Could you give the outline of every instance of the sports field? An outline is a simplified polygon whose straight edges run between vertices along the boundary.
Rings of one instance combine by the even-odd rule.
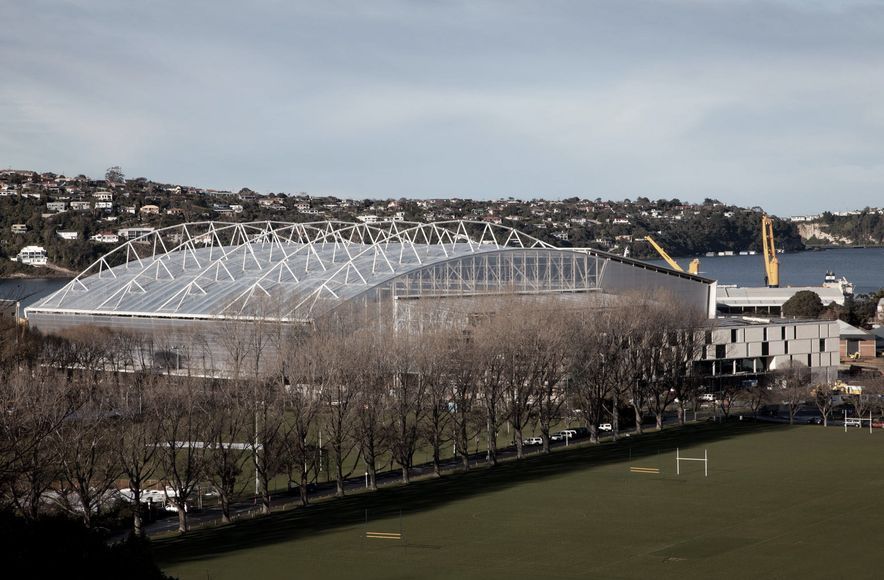
[[[884,432],[852,429],[736,423],[695,425],[594,447],[570,448],[545,457],[348,498],[156,543],[157,557],[166,572],[184,579],[271,578],[747,578],[880,577],[879,549],[884,539]],[[680,477],[675,474],[675,447],[685,456],[700,457],[708,449],[709,477],[703,477],[703,462],[683,463]],[[365,538],[366,532],[402,533],[404,540]],[[630,467],[659,468],[660,474],[631,472]]]

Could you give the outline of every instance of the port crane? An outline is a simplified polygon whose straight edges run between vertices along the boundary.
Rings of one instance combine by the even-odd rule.
[[[684,272],[684,269],[673,259],[667,253],[651,236],[645,236],[644,239],[651,244],[651,245],[668,265],[673,269],[680,272]],[[699,274],[700,260],[695,258],[689,264],[688,273],[695,275]]]
[[[779,266],[774,243],[773,224],[773,220],[766,214],[762,214],[762,238],[765,269],[765,283],[769,288],[779,288]]]

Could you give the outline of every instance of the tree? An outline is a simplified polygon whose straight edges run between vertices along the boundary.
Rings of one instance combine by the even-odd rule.
[[[819,384],[814,387],[812,394],[814,402],[822,417],[823,425],[828,427],[828,421],[829,415],[834,405],[836,392],[832,384]]]
[[[189,530],[187,515],[189,501],[205,472],[206,460],[206,447],[195,443],[203,442],[206,434],[209,415],[204,394],[197,380],[192,377],[180,377],[168,376],[164,385],[157,389],[162,389],[156,410],[160,424],[161,442],[158,455],[163,475],[172,487],[171,495],[167,492],[167,498],[177,510],[179,526],[178,531],[183,534]]]
[[[139,371],[133,375],[131,382],[127,382],[117,397],[121,416],[117,426],[118,443],[114,447],[117,460],[124,474],[128,479],[129,488],[132,495],[133,513],[132,532],[135,537],[144,537],[142,504],[141,500],[147,481],[153,477],[157,467],[156,456],[161,442],[160,421],[155,406],[157,402],[155,394],[153,376]]]
[[[568,363],[569,377],[576,403],[582,411],[584,420],[590,432],[591,442],[598,442],[598,426],[603,416],[605,400],[609,396],[614,374],[614,367],[618,364],[620,336],[616,324],[616,316],[608,311],[587,313],[576,318],[573,347]]]
[[[390,382],[387,386],[389,419],[387,423],[387,438],[394,458],[401,467],[403,484],[408,484],[410,480],[410,470],[419,440],[420,426],[427,410],[423,402],[427,389],[428,382],[424,374],[420,372],[419,349],[423,347],[422,341],[399,335],[388,336],[384,342],[388,345]]]
[[[112,166],[106,170],[105,179],[109,184],[118,185],[125,183],[125,176],[120,166]]]
[[[249,478],[241,478],[249,456],[242,440],[248,435],[253,416],[253,406],[248,396],[249,390],[237,380],[222,380],[214,383],[207,402],[209,410],[207,419],[205,444],[207,445],[205,471],[207,476],[218,493],[224,523],[230,523],[230,509],[233,498],[245,490]]]
[[[789,418],[789,423],[794,425],[794,419],[797,412],[807,400],[808,396],[808,386],[810,382],[810,370],[805,367],[800,367],[793,363],[790,366],[776,371],[777,382],[779,383],[784,403],[787,407]]]
[[[806,290],[802,290],[795,294],[782,305],[782,316],[802,318],[818,318],[823,309],[823,305],[818,294],[812,291]]]

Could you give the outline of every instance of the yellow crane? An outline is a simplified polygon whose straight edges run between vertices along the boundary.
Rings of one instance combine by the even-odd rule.
[[[680,272],[684,272],[683,268],[673,259],[668,254],[651,236],[645,236],[645,240],[650,243],[652,247],[656,250],[663,260],[667,262],[671,268]],[[688,273],[695,275],[699,274],[700,260],[695,258],[689,263]]]
[[[763,250],[765,266],[765,283],[769,288],[779,288],[779,276],[778,261],[774,244],[773,221],[767,214],[762,214],[762,234]]]

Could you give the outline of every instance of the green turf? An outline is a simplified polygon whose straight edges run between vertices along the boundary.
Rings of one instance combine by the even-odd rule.
[[[704,424],[588,448],[574,448],[545,457],[353,497],[157,543],[157,554],[165,571],[181,578],[556,578],[716,578],[877,577],[877,550],[884,533],[884,432],[844,431],[835,428]],[[675,475],[675,446],[685,455],[700,456],[706,447],[710,456],[709,478],[703,478],[701,463],[684,464],[680,478]],[[398,532],[401,527],[408,542],[365,539],[364,531]],[[630,466],[660,467],[661,475],[631,474]]]

